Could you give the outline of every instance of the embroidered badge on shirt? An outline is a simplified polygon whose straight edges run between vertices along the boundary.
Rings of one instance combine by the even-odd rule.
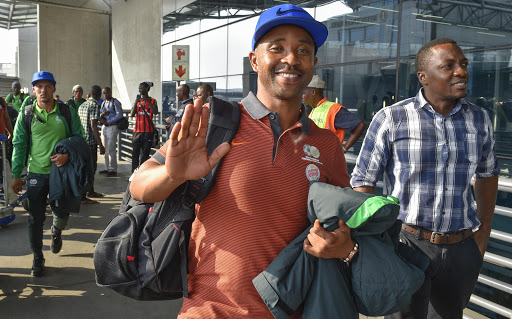
[[[37,179],[30,179],[29,182],[30,185],[36,185],[37,183]]]
[[[58,116],[56,116],[56,120],[57,122],[61,122],[62,121],[60,117]]]
[[[313,164],[309,164],[306,168],[306,176],[309,181],[318,181],[320,177],[320,172],[319,168],[315,165]]]
[[[303,149],[304,152],[306,156],[301,158],[303,159],[302,160],[312,161],[321,165],[323,165],[318,159],[320,156],[320,151],[314,146],[308,144],[304,144]]]

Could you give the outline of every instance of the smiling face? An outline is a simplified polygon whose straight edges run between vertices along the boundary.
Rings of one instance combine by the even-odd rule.
[[[317,59],[314,55],[315,49],[314,41],[308,32],[301,28],[294,25],[282,25],[272,29],[263,36],[259,40],[255,50],[249,54],[249,58],[254,71],[258,73],[258,97],[263,104],[267,105],[264,100],[269,98],[283,101],[296,100],[300,103],[302,99],[302,93],[311,80]]]
[[[432,54],[428,61],[424,70],[417,72],[418,77],[424,88],[425,97],[433,107],[443,104],[455,106],[459,99],[467,96],[467,84],[470,76],[468,70],[468,60],[463,53],[461,49],[457,45],[449,43],[432,47]]]

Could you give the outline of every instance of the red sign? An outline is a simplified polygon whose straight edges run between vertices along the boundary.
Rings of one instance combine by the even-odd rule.
[[[175,45],[172,50],[173,54],[172,59],[173,63],[172,64],[172,80],[174,81],[189,80],[189,45]]]

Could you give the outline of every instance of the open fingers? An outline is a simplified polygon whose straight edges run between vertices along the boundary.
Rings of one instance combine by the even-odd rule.
[[[189,136],[195,136],[198,130],[202,112],[202,101],[196,101],[194,105],[190,104],[186,106],[181,120],[182,126],[181,133],[180,131],[179,139],[186,138]]]
[[[174,146],[178,143],[178,139],[180,135],[182,126],[181,122],[176,122],[170,133],[169,137],[170,141],[170,146]]]
[[[179,123],[181,123],[181,125],[179,133],[178,140],[180,140],[184,138],[187,138],[189,134],[189,130],[190,124],[192,120],[194,110],[192,105],[187,105],[185,108],[180,122],[177,122],[175,126]]]
[[[206,138],[208,129],[209,117],[210,116],[209,111],[209,104],[205,104],[202,106],[202,110],[200,124],[199,130],[197,136],[204,138]],[[197,99],[195,100],[199,100],[203,101],[201,99]]]

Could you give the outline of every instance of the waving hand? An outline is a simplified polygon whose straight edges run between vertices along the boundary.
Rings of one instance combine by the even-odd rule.
[[[206,136],[208,127],[209,111],[208,106],[203,106],[202,99],[196,99],[195,104],[190,104],[186,107],[181,121],[175,125],[170,135],[169,140],[162,148],[166,155],[165,165],[161,165],[153,158],[144,163],[134,177],[130,189],[134,198],[148,202],[153,202],[163,200],[175,189],[185,181],[198,179],[204,177],[230,149],[230,145],[226,143],[219,145],[209,157],[206,147]]]

